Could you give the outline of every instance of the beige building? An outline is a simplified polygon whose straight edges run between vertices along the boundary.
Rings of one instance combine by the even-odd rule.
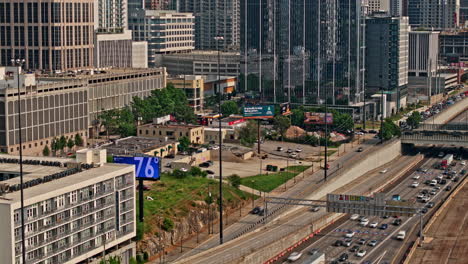
[[[44,0],[40,1],[34,0],[0,0],[0,65],[6,66],[11,65],[10,59],[26,59],[25,69],[39,69],[51,71],[63,71],[87,68],[93,68],[94,43],[93,45],[94,23],[93,13],[95,0]]]
[[[80,170],[76,168],[76,161],[71,159],[41,158],[24,157],[28,160],[47,161],[56,162],[55,166],[49,166],[29,164],[24,166],[25,179],[24,203],[26,259],[27,263],[35,264],[52,263],[71,264],[101,258],[104,248],[107,255],[114,255],[118,251],[123,263],[127,263],[136,253],[135,244],[131,241],[136,237],[135,178],[134,166],[119,164],[105,164],[105,160],[99,160],[99,167]],[[18,164],[7,160],[19,157],[7,155],[0,155],[0,169],[1,185],[10,187],[8,191],[4,192],[0,201],[0,226],[2,237],[2,247],[0,247],[0,258],[3,263],[21,263],[22,245],[19,180],[18,173],[19,169]]]
[[[176,141],[170,141],[160,140],[156,138],[142,137],[130,137],[119,139],[112,143],[99,147],[107,150],[108,155],[117,156],[132,156],[140,154],[151,155],[149,156],[165,157],[169,155],[176,155],[178,152],[178,147],[179,143]]]
[[[194,110],[195,113],[199,113],[203,112],[204,94],[204,83],[203,76],[199,75],[180,75],[182,76],[168,77],[167,82],[173,84],[175,88],[183,89],[187,97],[189,104]]]
[[[145,137],[156,138],[163,141],[167,140],[171,140],[178,141],[182,137],[187,137],[191,143],[196,144],[204,144],[204,127],[196,125],[164,125],[150,124],[146,124],[138,127],[137,132],[138,137]]]

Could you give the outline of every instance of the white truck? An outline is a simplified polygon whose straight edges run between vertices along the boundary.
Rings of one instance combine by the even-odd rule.
[[[402,230],[403,231],[399,231],[396,237],[398,241],[399,240],[404,240],[406,235],[406,231]]]
[[[447,154],[442,160],[442,161],[441,165],[445,167],[448,166],[452,163],[454,155],[453,157],[453,154]]]

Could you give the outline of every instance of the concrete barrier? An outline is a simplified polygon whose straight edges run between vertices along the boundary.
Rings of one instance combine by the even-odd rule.
[[[429,124],[433,123],[438,124],[442,124],[448,122],[462,112],[468,108],[468,98],[465,98],[460,101],[457,102],[453,105],[444,110],[435,116],[428,119],[424,122]]]

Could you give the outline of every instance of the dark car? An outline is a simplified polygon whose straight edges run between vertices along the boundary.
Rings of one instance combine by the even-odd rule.
[[[260,211],[260,207],[256,206],[258,207],[253,208],[251,212],[251,214],[258,214]]]
[[[360,247],[356,245],[352,247],[352,249],[351,247],[349,251],[352,252],[357,252],[360,248]]]
[[[363,238],[362,238],[358,240],[358,244],[362,245],[366,244],[366,242],[367,240]]]
[[[336,243],[332,244],[337,247],[342,246],[343,245],[343,241],[342,240],[338,240],[334,242]]]
[[[427,208],[423,208],[421,211],[421,213],[425,214],[426,212],[427,214],[428,210]]]
[[[360,146],[357,150],[357,152],[363,152],[363,148],[361,147]]]
[[[447,184],[447,180],[445,179],[441,179],[443,180],[440,180],[439,184],[443,185]]]
[[[308,251],[309,256],[310,255],[315,255],[319,253],[319,249],[315,248]]]
[[[210,170],[206,170],[207,174],[214,175],[212,174],[216,174],[214,172]]]
[[[450,191],[452,188],[450,185],[448,186],[446,186],[445,190],[448,191]]]
[[[349,257],[347,253],[344,253],[340,255],[339,260],[340,261],[344,261],[348,260]]]
[[[392,224],[396,226],[399,226],[401,224],[402,220],[400,219],[395,219]]]
[[[199,167],[206,168],[210,167],[210,164],[208,162],[204,162],[200,164]]]
[[[453,180],[453,182],[458,182],[459,181],[459,177],[455,177]]]
[[[429,208],[433,208],[435,204],[433,203],[435,202],[430,202],[425,205]]]
[[[380,227],[380,229],[385,230],[388,228],[388,224],[382,224]]]

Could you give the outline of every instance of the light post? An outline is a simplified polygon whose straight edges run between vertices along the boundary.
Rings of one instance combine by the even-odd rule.
[[[381,92],[381,116],[380,133],[380,143],[383,144],[383,130],[384,114],[384,91],[382,87]]]
[[[223,244],[223,209],[222,182],[222,138],[221,115],[221,92],[222,94],[220,83],[220,52],[219,41],[224,40],[224,37],[219,35],[214,38],[216,41],[216,45],[218,53],[218,105],[219,117],[218,121],[219,129],[219,196],[220,224],[220,233],[219,231],[220,244]]]
[[[23,59],[11,59],[12,65],[17,66],[17,93],[18,91],[17,98],[18,102],[17,106],[18,116],[18,127],[19,149],[19,162],[20,176],[19,174],[20,180],[20,197],[21,203],[20,207],[21,219],[21,236],[22,242],[21,240],[22,250],[22,263],[26,263],[26,254],[25,237],[24,204],[23,172],[23,168],[22,149],[23,151],[22,142],[22,136],[21,113],[21,107],[20,78],[20,74],[22,66],[26,61]]]

